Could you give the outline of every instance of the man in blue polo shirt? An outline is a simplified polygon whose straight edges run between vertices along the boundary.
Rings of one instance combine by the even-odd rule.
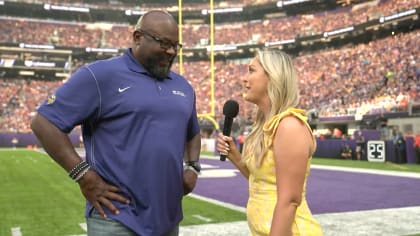
[[[170,70],[178,51],[181,47],[178,40],[178,26],[173,17],[165,11],[150,11],[140,18],[132,35],[132,46],[121,56],[94,62],[80,68],[39,107],[31,125],[32,129],[49,155],[68,172],[70,177],[76,181],[87,201],[86,208],[88,235],[163,235],[167,236],[178,235],[178,226],[182,218],[182,196],[192,191],[196,183],[199,170],[200,135],[195,105],[195,92],[186,79]],[[77,154],[67,134],[77,125],[81,125],[86,155],[85,161]]]

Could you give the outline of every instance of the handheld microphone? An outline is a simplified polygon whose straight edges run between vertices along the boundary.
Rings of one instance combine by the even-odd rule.
[[[227,100],[229,101],[226,101],[223,107],[223,113],[225,116],[225,118],[223,128],[223,135],[228,136],[230,135],[233,122],[233,118],[234,118],[238,115],[239,109],[239,105],[236,101],[232,100]],[[226,155],[221,154],[220,157],[220,161],[225,161],[226,159]]]

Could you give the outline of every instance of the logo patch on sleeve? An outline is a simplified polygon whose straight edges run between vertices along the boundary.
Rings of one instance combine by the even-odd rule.
[[[55,102],[56,98],[55,94],[50,95],[47,99],[47,104],[51,104]]]

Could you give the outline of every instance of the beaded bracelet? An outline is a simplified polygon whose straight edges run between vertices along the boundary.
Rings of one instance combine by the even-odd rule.
[[[84,169],[80,172],[80,175],[79,173],[75,179],[74,177],[74,181],[78,182],[89,170],[90,168],[90,166],[86,166],[88,167]]]
[[[85,169],[89,167],[89,164],[85,161],[84,160],[80,162],[75,166],[73,167],[69,173],[69,175],[73,180]]]

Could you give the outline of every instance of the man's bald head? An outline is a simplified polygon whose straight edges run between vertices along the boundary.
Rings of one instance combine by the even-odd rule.
[[[158,10],[153,10],[146,13],[140,17],[135,27],[135,30],[141,29],[145,29],[146,30],[164,26],[173,26],[177,27],[177,23],[173,17],[173,16],[168,13],[169,12]]]
[[[179,40],[179,32],[178,25],[172,15],[165,11],[157,10],[152,10],[141,16],[136,25],[133,34],[133,42],[132,51],[134,56],[137,60],[151,75],[157,79],[162,80],[168,76],[171,67],[180,47]]]

